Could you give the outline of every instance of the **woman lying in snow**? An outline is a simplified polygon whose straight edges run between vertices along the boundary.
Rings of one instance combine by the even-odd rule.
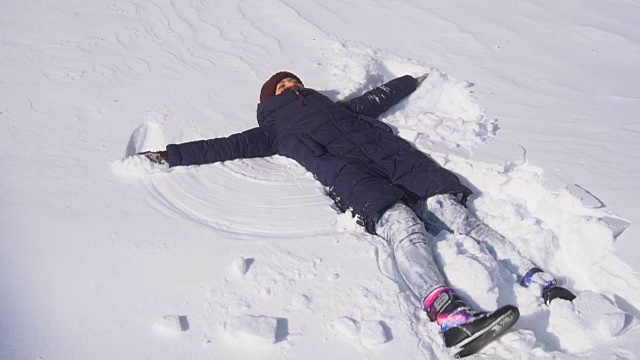
[[[445,278],[437,265],[430,244],[434,244],[433,234],[445,230],[469,236],[486,246],[498,260],[506,260],[513,265],[512,270],[522,277],[521,285],[529,287],[535,283],[547,303],[555,298],[574,299],[570,292],[556,285],[554,277],[538,268],[523,256],[512,258],[518,252],[509,241],[478,219],[466,209],[465,203],[472,191],[460,182],[456,175],[440,166],[405,140],[395,135],[389,126],[376,118],[414,91],[426,77],[402,76],[351,100],[335,102],[316,91],[305,87],[297,76],[288,72],[278,72],[262,86],[257,112],[258,127],[223,138],[168,145],[165,151],[141,153],[154,162],[167,162],[171,167],[212,163],[241,158],[263,157],[278,154],[295,160],[312,173],[329,191],[336,203],[343,211],[350,210],[369,233],[379,235],[393,248],[398,269],[408,286],[423,303],[429,318],[440,324],[447,347],[456,347],[458,356],[471,355],[506,331],[519,318],[518,309],[510,304],[490,313],[470,309],[452,287],[446,287]]]

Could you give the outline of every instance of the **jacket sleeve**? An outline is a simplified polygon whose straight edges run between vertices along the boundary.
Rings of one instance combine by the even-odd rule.
[[[179,144],[171,144],[166,147],[168,154],[169,167],[179,166],[198,165],[242,158],[249,158],[270,156],[276,154],[276,145],[275,137],[264,129],[265,128],[257,127],[227,137],[196,141]]]
[[[382,85],[360,96],[344,102],[340,102],[341,105],[353,112],[371,117],[376,118],[415,90],[417,86],[417,80],[409,75],[405,75]]]

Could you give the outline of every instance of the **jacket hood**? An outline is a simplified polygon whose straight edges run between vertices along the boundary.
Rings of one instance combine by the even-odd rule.
[[[301,84],[303,84],[299,77],[292,73],[287,71],[282,71],[275,74],[263,84],[260,94],[260,102],[263,102],[275,96],[276,88],[279,82],[287,78],[292,78],[296,80]]]

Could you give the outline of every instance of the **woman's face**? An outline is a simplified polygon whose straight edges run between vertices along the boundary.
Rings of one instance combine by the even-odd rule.
[[[298,90],[302,88],[303,88],[302,84],[295,79],[293,78],[286,78],[282,80],[281,80],[276,87],[275,95],[279,95],[284,92],[288,90]]]

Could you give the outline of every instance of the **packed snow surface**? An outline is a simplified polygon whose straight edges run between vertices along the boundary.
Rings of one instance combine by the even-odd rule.
[[[400,135],[452,171],[474,190],[469,209],[517,245],[517,249],[579,295],[573,302],[557,301],[546,307],[535,290],[519,287],[518,276],[471,238],[442,232],[434,238],[437,259],[449,280],[474,307],[488,309],[511,303],[520,307],[521,318],[512,330],[477,356],[489,359],[637,359],[640,355],[640,253],[638,225],[640,129],[640,1],[634,0],[535,2],[468,2],[292,0],[192,1],[140,0],[42,2],[31,0],[6,0],[0,18],[0,359],[425,359],[452,358],[435,325],[429,321],[397,272],[390,248],[378,238],[364,233],[349,214],[337,214],[321,185],[297,163],[279,156],[173,169],[131,155],[141,151],[162,149],[166,144],[224,136],[256,126],[255,108],[262,83],[277,70],[290,70],[334,100],[352,97],[403,74],[430,74],[418,90],[381,117]]]

